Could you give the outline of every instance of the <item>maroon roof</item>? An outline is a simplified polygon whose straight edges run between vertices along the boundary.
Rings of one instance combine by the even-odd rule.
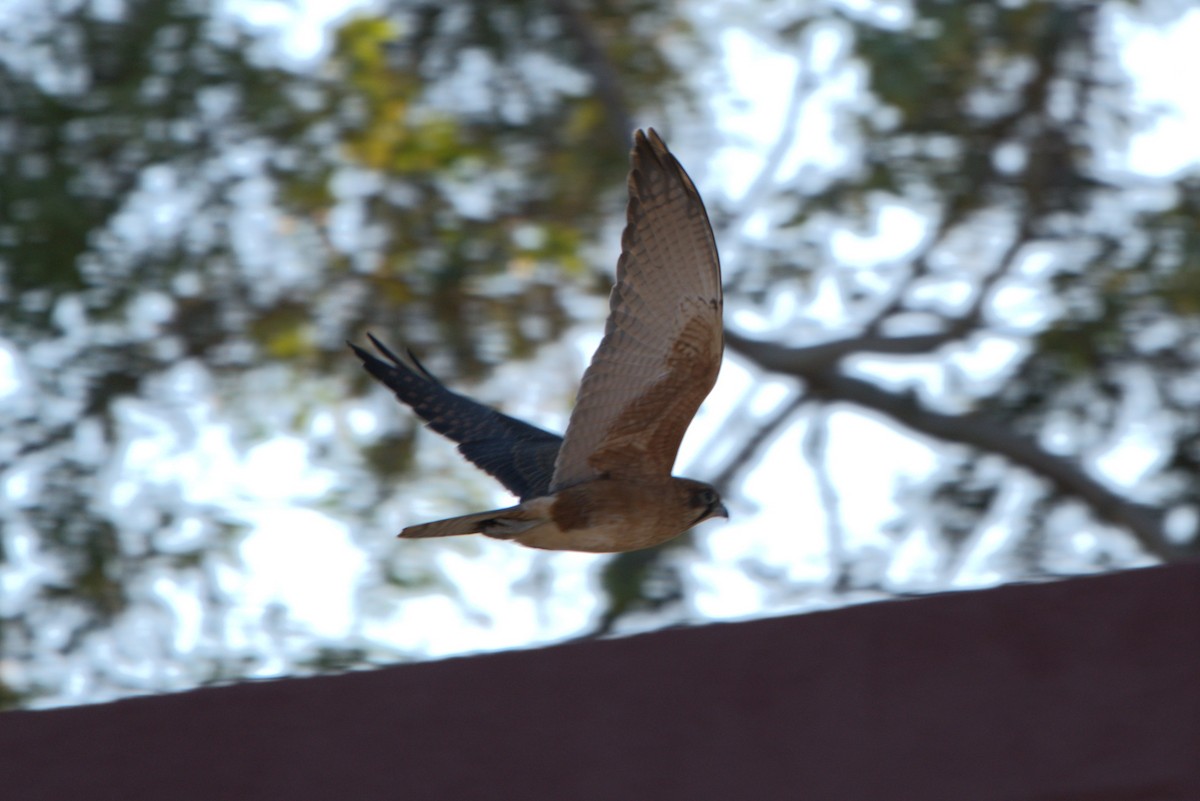
[[[634,637],[393,667],[348,675],[252,683],[76,708],[0,714],[0,794],[11,799],[526,799],[799,799],[939,801],[1197,801],[1200,797],[1200,565],[1180,565],[1096,577],[859,606],[824,613],[666,631]]]

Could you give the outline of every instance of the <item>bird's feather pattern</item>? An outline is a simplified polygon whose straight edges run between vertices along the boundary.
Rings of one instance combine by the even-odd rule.
[[[605,475],[669,475],[687,426],[716,381],[723,349],[722,320],[723,300],[718,255],[709,220],[694,184],[654,131],[636,133],[630,177],[627,219],[604,338],[584,376],[551,482],[552,491]]]
[[[369,373],[390,388],[402,402],[410,406],[430,428],[458,443],[460,452],[470,461],[497,479],[508,489],[523,500],[548,494],[550,482],[562,437],[509,416],[446,388],[410,354],[408,360],[402,359],[368,333],[372,343],[388,361],[383,361],[351,343],[351,347]]]

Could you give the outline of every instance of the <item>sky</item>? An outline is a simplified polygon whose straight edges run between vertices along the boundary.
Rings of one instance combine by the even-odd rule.
[[[371,621],[362,633],[436,656],[556,640],[582,630],[595,612],[593,586],[596,570],[605,558],[582,554],[542,554],[479,538],[480,558],[469,558],[457,549],[445,548],[438,561],[460,593],[458,599],[432,594],[406,600],[389,619]],[[298,486],[302,442],[283,439],[257,447],[249,460],[263,462],[267,469],[237,470],[214,460],[214,472],[237,475],[242,492],[255,498],[245,509],[257,528],[242,548],[247,570],[241,593],[247,615],[280,600],[316,631],[332,637],[353,627],[356,619],[353,585],[364,564],[362,555],[337,523],[316,513],[295,510],[288,488]],[[762,476],[795,474],[802,429],[792,427],[766,451],[729,523],[707,524],[699,542],[714,557],[696,564],[692,573],[697,611],[709,618],[735,618],[757,614],[767,605],[762,586],[743,570],[746,560],[784,566],[796,582],[821,583],[827,574],[821,505],[812,481],[764,482]],[[758,171],[766,135],[782,127],[780,98],[790,96],[796,73],[795,60],[757,46],[747,33],[733,31],[722,40],[730,70],[727,94],[717,98],[737,146],[716,154],[710,167],[701,152],[690,152],[685,140],[674,149],[695,176],[704,176],[705,190],[739,194],[738,178]],[[896,473],[933,465],[929,452],[881,423],[836,413],[830,421],[830,438],[869,436],[886,443],[895,461],[830,464],[835,481],[852,476],[864,489],[843,510],[847,529],[872,532],[895,506],[889,489]],[[757,415],[769,413],[772,402],[787,402],[794,391],[780,383],[777,392],[761,392],[763,380],[734,359],[727,359],[717,386],[685,438],[675,472],[685,475],[742,398],[753,395]],[[328,6],[265,4],[247,16],[257,25],[283,26],[281,38],[303,58],[319,52]],[[902,210],[883,210],[881,231],[871,239],[844,235],[839,246],[865,260],[915,241],[911,230],[919,218]],[[594,319],[580,323],[568,342],[580,371],[599,342],[605,304],[597,300]],[[552,562],[554,603],[512,591],[513,584],[537,569],[537,562]],[[796,152],[837,159],[829,125],[807,127]],[[519,365],[491,380],[504,389],[486,386],[474,390],[481,396],[515,398],[529,373]],[[826,91],[853,92],[844,80]],[[564,420],[532,422],[561,430]],[[458,459],[452,444],[444,443],[446,458]],[[805,522],[796,520],[796,508],[801,508]],[[302,522],[304,545],[296,538]],[[396,527],[419,521],[405,518]]]
[[[320,494],[319,482],[301,468],[305,446],[298,438],[279,437],[252,450],[241,464],[225,439],[207,461],[214,476],[234,476],[245,502],[242,510],[257,528],[244,544],[243,610],[250,615],[281,600],[297,618],[323,636],[336,637],[353,629],[357,617],[353,589],[365,559],[338,522],[297,505]],[[439,561],[462,595],[412,597],[389,618],[358,633],[417,648],[433,656],[551,641],[582,629],[594,612],[589,592],[600,557],[582,554],[537,554],[479,538],[483,559],[447,548]],[[744,568],[747,562],[779,566],[798,584],[818,584],[828,576],[826,522],[816,483],[796,456],[805,447],[806,425],[790,426],[765,451],[759,464],[747,477],[730,521],[705,524],[698,542],[714,558],[695,564],[692,578],[698,612],[716,620],[759,614],[770,602],[763,587]],[[709,154],[693,151],[685,138],[672,147],[701,184],[702,191],[736,198],[749,189],[748,178],[760,172],[765,154],[787,124],[797,80],[796,60],[734,27],[723,35],[725,90],[711,95],[728,146]],[[893,489],[897,481],[920,481],[936,466],[930,449],[869,415],[835,409],[828,418],[829,476],[839,489],[841,527],[856,534],[854,545],[870,562],[870,550],[887,544],[862,532],[877,532],[896,511]],[[1200,131],[1200,94],[1180,90],[1179,76],[1200,74],[1200,53],[1192,45],[1200,35],[1200,12],[1193,13],[1169,37],[1126,16],[1113,26],[1125,43],[1126,62],[1143,76],[1139,99],[1171,111],[1135,138],[1127,164],[1113,167],[1164,177],[1196,161],[1195,132]],[[735,358],[727,358],[716,387],[686,438],[678,461],[679,474],[701,461],[700,452],[745,397],[753,395],[752,414],[767,415],[796,391],[783,382],[763,392],[762,379]],[[859,77],[847,69],[803,99],[804,125],[797,129],[789,154],[781,162],[777,179],[817,162],[824,170],[845,157],[836,143],[829,102],[854,95]],[[866,265],[893,258],[916,245],[925,234],[923,217],[902,205],[881,206],[877,226],[869,236],[849,231],[832,232],[831,246],[842,261]],[[279,43],[304,60],[320,53],[327,24],[338,16],[327,2],[240,4],[253,24],[279,29]],[[988,566],[989,536],[997,547],[1003,538],[987,531],[960,578],[966,587],[998,582],[1002,574]],[[569,603],[543,603],[538,597],[512,593],[537,562],[553,561],[553,596]],[[602,331],[602,318],[581,322],[570,342],[576,364],[586,365]],[[893,578],[919,584],[923,570],[918,540],[892,564]],[[483,395],[511,397],[526,374],[519,366],[492,379],[504,389],[479,388]],[[823,38],[813,66],[834,62],[842,43],[835,29],[817,34]],[[835,323],[834,292],[828,308],[814,304],[814,324]],[[1003,351],[983,358],[977,370],[994,372]],[[731,322],[764,325],[731,309]],[[458,459],[452,444],[444,444],[445,458]],[[865,447],[882,458],[861,460]],[[759,221],[743,221],[752,232]],[[416,520],[397,520],[397,528]]]
[[[392,620],[377,625],[369,634],[414,644],[433,656],[557,639],[581,628],[594,611],[587,601],[598,557],[578,554],[531,554],[503,543],[481,542],[486,558],[469,558],[447,549],[441,563],[464,593],[459,601],[438,595],[408,600]],[[789,427],[771,444],[747,480],[729,522],[706,524],[698,542],[713,558],[693,566],[697,611],[714,620],[754,615],[770,604],[761,585],[743,568],[748,561],[780,566],[798,583],[819,583],[827,577],[825,517],[814,479],[795,475],[807,431],[804,425]],[[249,458],[281,466],[245,471],[262,483],[241,484],[256,499],[247,506],[259,527],[243,547],[248,569],[245,587],[247,610],[280,598],[316,630],[334,636],[355,618],[351,588],[362,564],[346,533],[327,517],[294,508],[288,489],[301,483],[284,465],[296,465],[304,443],[284,440],[261,445]],[[721,37],[727,84],[711,98],[728,145],[713,153],[694,151],[686,139],[668,140],[705,192],[736,198],[745,193],[794,108],[798,67],[794,59],[734,27]],[[1200,118],[1200,94],[1180,89],[1185,76],[1200,74],[1200,10],[1167,35],[1126,15],[1114,21],[1128,65],[1141,75],[1139,98],[1146,107],[1162,106],[1168,113],[1134,138],[1127,163],[1112,168],[1165,177],[1196,162]],[[869,415],[835,409],[829,416],[829,475],[842,494],[839,512],[843,529],[856,533],[855,548],[866,554],[887,544],[861,532],[875,532],[897,511],[892,492],[897,481],[919,481],[936,467],[931,450]],[[714,465],[699,453],[747,395],[754,394],[752,412],[764,416],[796,391],[783,382],[763,391],[763,379],[733,357],[727,359],[717,386],[686,437],[676,472],[689,475],[689,465]],[[814,161],[826,169],[844,157],[836,141],[828,102],[854,95],[859,77],[847,69],[803,98],[803,120],[777,177],[786,177]],[[845,231],[832,232],[831,247],[843,262],[867,265],[896,256],[917,245],[925,233],[922,215],[899,204],[879,208],[877,228],[869,235]],[[322,3],[266,4],[249,16],[257,24],[281,27],[281,41],[303,58],[319,52],[330,6]],[[555,595],[572,602],[547,605],[510,589],[539,559],[554,561]],[[986,531],[959,579],[968,587],[998,582],[1002,575],[988,564],[988,548],[1000,546],[1002,532]],[[585,365],[599,340],[602,319],[580,322],[574,340],[578,364]],[[924,570],[918,541],[891,566],[896,578],[919,584]],[[833,63],[844,44],[834,28],[822,33],[813,67]],[[994,342],[992,351],[975,355],[980,376],[990,373],[1016,352]],[[816,323],[836,321],[841,310],[815,304]],[[765,325],[730,309],[731,324]],[[464,618],[458,601],[481,614]],[[865,447],[882,458],[860,459]],[[520,380],[517,370],[495,382]],[[749,232],[761,221],[743,221]],[[326,588],[317,601],[314,586]]]
[[[479,537],[465,549],[442,547],[437,558],[459,595],[415,594],[384,615],[362,616],[355,588],[367,567],[366,556],[344,525],[313,507],[332,480],[311,467],[304,438],[283,434],[242,453],[216,411],[203,377],[183,370],[171,380],[176,412],[187,417],[191,437],[185,442],[135,400],[120,409],[126,432],[123,473],[113,478],[111,503],[131,505],[138,482],[179,482],[196,501],[218,501],[246,520],[252,529],[241,548],[242,567],[226,576],[227,590],[240,598],[232,625],[247,628],[282,604],[293,622],[334,643],[377,638],[433,657],[554,641],[580,632],[594,618],[596,573],[605,556],[536,552]],[[696,542],[703,555],[689,571],[697,612],[708,619],[730,619],[834,604],[831,594],[776,599],[748,566],[778,569],[798,587],[818,587],[828,579],[829,525],[818,482],[801,454],[811,444],[812,428],[805,422],[785,428],[766,449],[731,505],[731,521],[705,523]],[[814,87],[804,86],[793,58],[734,26],[719,38],[725,81],[710,97],[724,145],[708,153],[686,137],[663,134],[706,196],[736,199],[753,190],[768,153],[801,112],[804,124],[795,128],[774,180],[791,177],[811,165],[835,169],[848,158],[837,138],[830,103],[855,96],[861,76],[846,67]],[[1126,14],[1112,19],[1125,61],[1140,77],[1138,99],[1146,108],[1163,108],[1158,120],[1134,137],[1126,162],[1108,168],[1162,178],[1195,164],[1200,153],[1200,94],[1188,88],[1189,76],[1200,74],[1200,11],[1195,11],[1166,35]],[[931,449],[870,415],[834,407],[827,415],[827,471],[840,496],[838,518],[865,570],[892,545],[879,532],[897,510],[893,495],[897,483],[923,481],[937,468]],[[717,386],[687,434],[675,472],[700,478],[720,466],[720,455],[707,452],[717,430],[767,416],[794,399],[794,385],[759,375],[733,356],[727,357]],[[360,3],[226,1],[229,16],[257,30],[271,31],[275,45],[300,65],[320,57],[332,22]],[[830,231],[829,247],[841,262],[865,267],[894,258],[917,246],[927,233],[921,213],[898,203],[882,203],[872,232]],[[534,416],[540,405],[529,397],[528,365],[509,365],[471,391],[481,397],[516,398],[508,411],[560,432],[566,419]],[[582,371],[599,341],[606,304],[601,297],[567,337],[540,357]],[[185,649],[201,637],[202,614],[193,590],[164,578],[154,588],[178,613],[177,645]],[[989,557],[1003,545],[1003,531],[988,528],[980,537],[958,578],[963,586],[984,586],[1002,579]],[[918,536],[889,565],[889,577],[916,589],[935,576]],[[773,320],[793,320],[791,293],[780,293],[780,308],[764,317],[727,305],[727,323],[749,333],[769,330]],[[989,376],[1018,354],[1001,341],[961,355],[963,370]],[[813,327],[835,327],[844,319],[835,290],[818,286],[810,313]],[[844,43],[834,26],[820,32],[812,68],[836,64]],[[14,391],[18,382],[10,353],[0,347],[0,398]],[[345,419],[360,435],[380,425],[370,412],[358,409]],[[379,537],[391,538],[403,525],[435,518],[438,509],[416,509]],[[1135,436],[1106,470],[1134,464],[1141,445]],[[459,460],[452,443],[421,449],[441,464]],[[738,220],[747,236],[766,229],[765,219]],[[432,546],[391,540],[395,549]],[[883,364],[873,366],[880,380],[890,380]],[[336,425],[331,415],[314,425]]]

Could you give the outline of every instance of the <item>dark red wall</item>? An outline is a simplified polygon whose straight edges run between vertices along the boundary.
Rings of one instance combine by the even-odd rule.
[[[556,799],[823,799],[855,801],[1200,801],[1200,565],[1182,566],[864,606],[817,614],[662,632],[643,636],[403,666],[344,676],[253,683],[79,708],[0,714],[0,797],[15,799]]]

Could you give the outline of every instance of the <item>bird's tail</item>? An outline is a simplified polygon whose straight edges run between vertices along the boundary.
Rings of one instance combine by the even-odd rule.
[[[543,522],[523,514],[520,505],[507,508],[455,517],[408,527],[398,535],[402,538],[427,538],[474,534],[484,534],[494,537],[507,538],[521,533]]]

